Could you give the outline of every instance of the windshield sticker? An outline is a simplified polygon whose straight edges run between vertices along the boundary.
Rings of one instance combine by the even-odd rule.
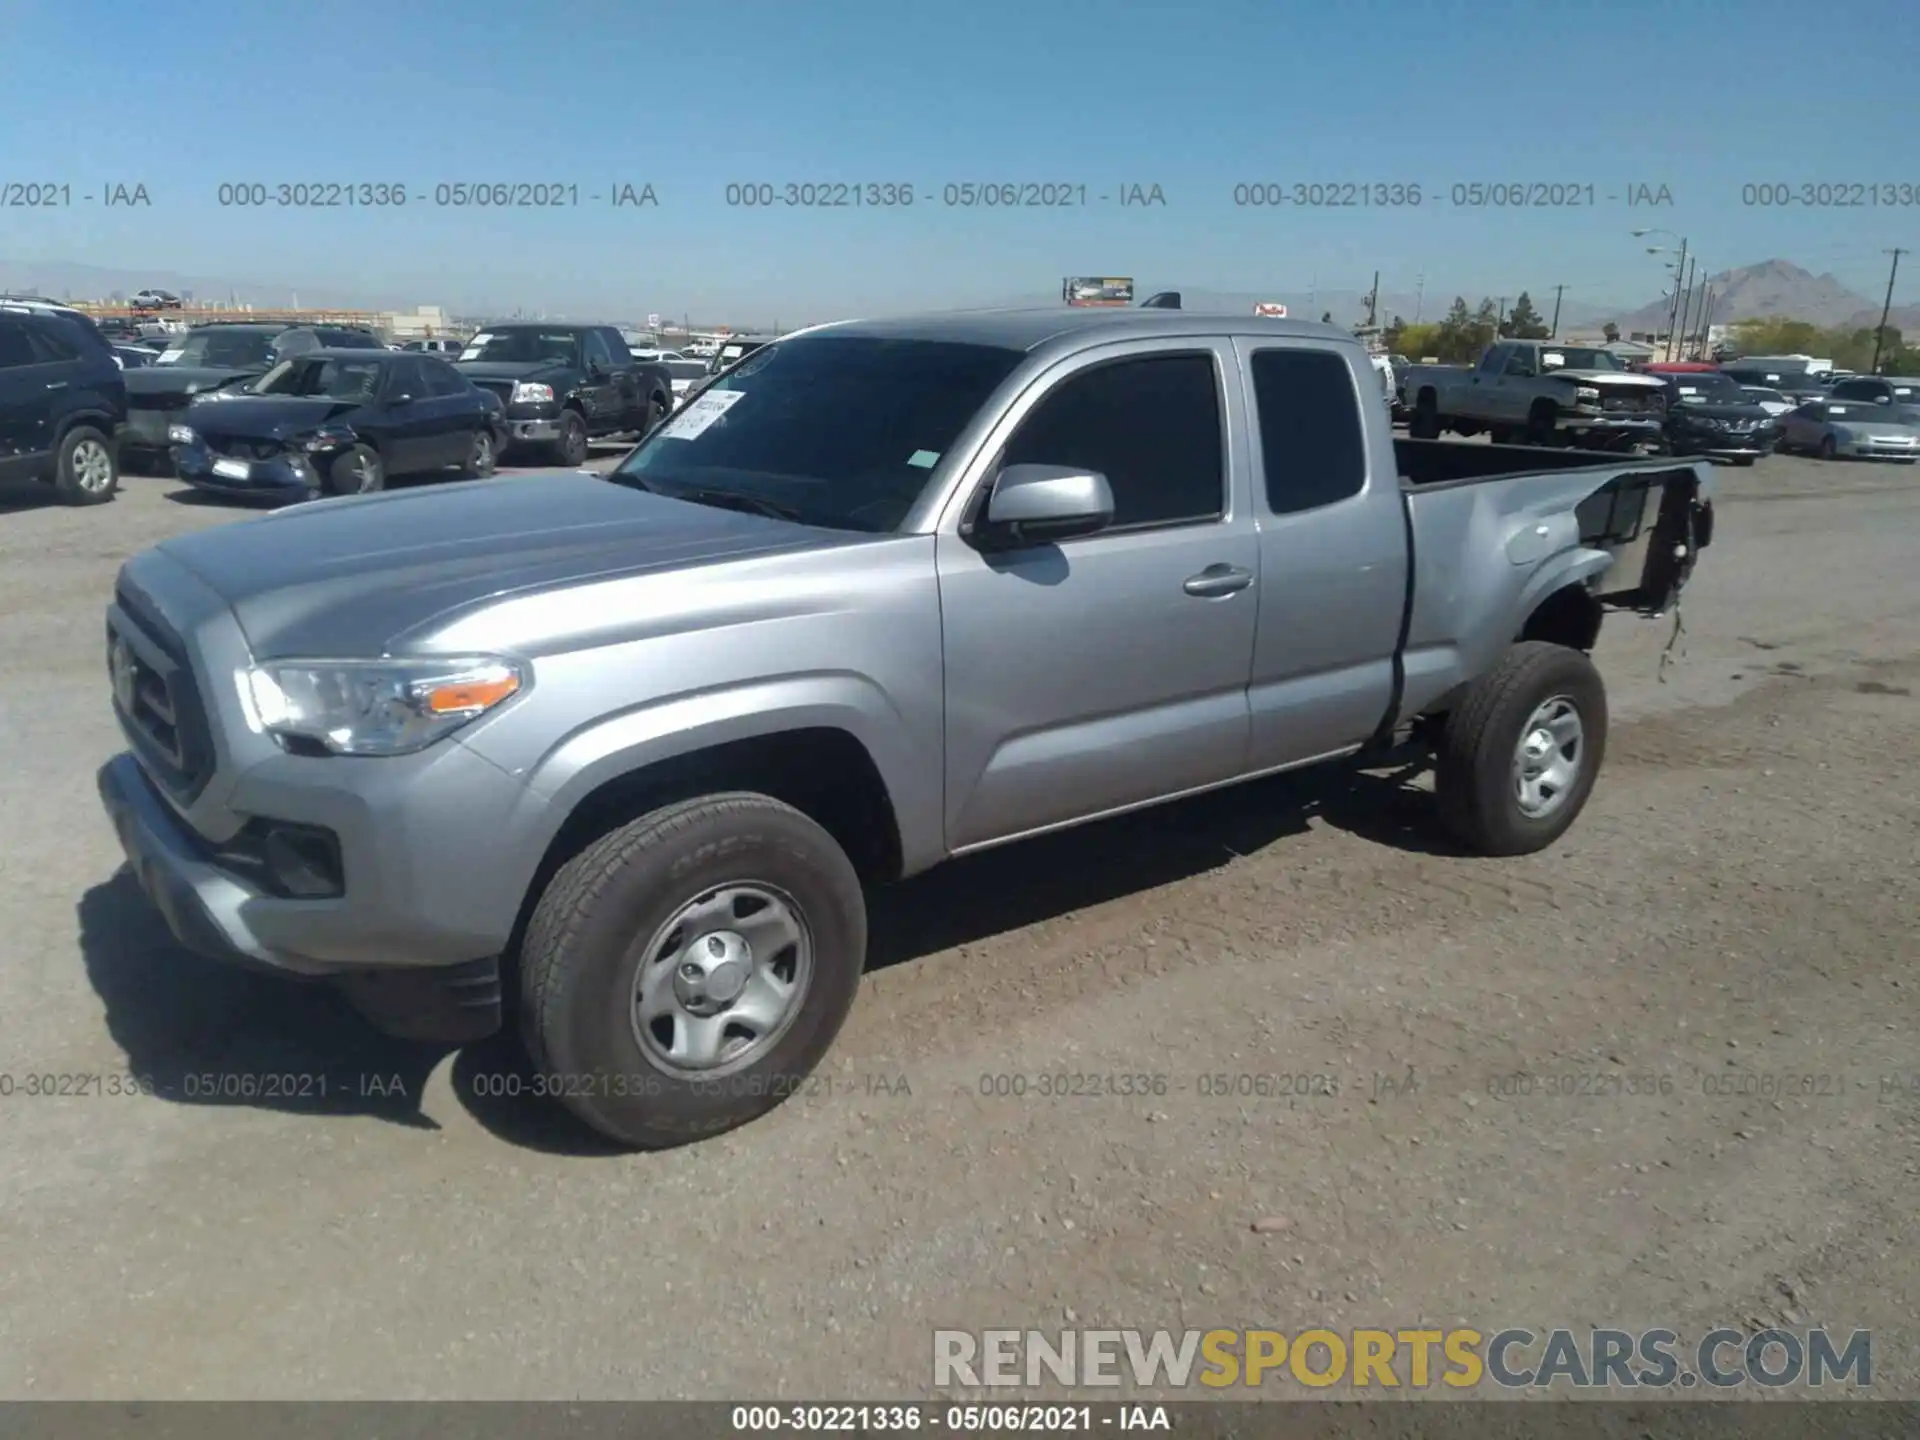
[[[685,440],[695,439],[721,420],[732,406],[745,397],[745,392],[737,390],[719,392],[709,391],[701,395],[683,409],[659,432],[662,438]]]
[[[908,465],[920,468],[932,468],[937,464],[940,458],[940,453],[926,450],[917,450],[907,461]]]
[[[1698,388],[1684,385],[1679,387],[1679,392],[1683,395],[1694,395],[1699,393]]]
[[[1839,406],[1837,405],[1828,407],[1827,413],[1831,416],[1845,415],[1849,412],[1845,406]]]
[[[1548,366],[1565,366],[1565,354],[1558,352],[1547,352],[1542,357],[1542,364]]]

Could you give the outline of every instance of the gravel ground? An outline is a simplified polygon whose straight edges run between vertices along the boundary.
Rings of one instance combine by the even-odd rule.
[[[164,480],[134,478],[106,509],[48,508],[30,488],[0,496],[0,730],[0,1071],[15,1087],[0,1105],[0,1397],[106,1398],[915,1396],[930,1392],[931,1327],[1435,1325],[1817,1325],[1874,1330],[1875,1394],[1919,1397],[1920,986],[1915,842],[1920,813],[1920,475],[1775,458],[1722,476],[1720,535],[1688,596],[1673,668],[1657,676],[1671,624],[1611,619],[1600,649],[1616,722],[1601,783],[1584,818],[1556,849],[1516,863],[1457,858],[1434,840],[1423,796],[1376,775],[1294,776],[978,858],[875,897],[874,968],[821,1087],[740,1133],[666,1155],[613,1156],[539,1104],[484,1094],[519,1064],[502,1042],[450,1054],[380,1040],[328,999],[185,957],[124,875],[91,780],[118,744],[101,673],[99,619],[116,565],[147,542],[233,517]],[[175,1087],[214,1073],[326,1075],[325,1099],[27,1098],[27,1075],[137,1072]],[[1165,1095],[993,1098],[981,1088],[1049,1072],[1167,1076]],[[1498,1076],[1669,1076],[1649,1094],[1502,1095]],[[1201,1076],[1326,1076],[1334,1095],[1211,1095]],[[1804,1094],[1721,1094],[1767,1076],[1811,1077]]]

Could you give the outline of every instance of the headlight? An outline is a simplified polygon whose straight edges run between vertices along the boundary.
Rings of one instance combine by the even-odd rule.
[[[324,426],[298,441],[300,448],[310,453],[355,445],[358,438],[352,430],[343,426]]]
[[[1598,403],[1601,398],[1601,392],[1595,387],[1580,386],[1576,388],[1575,395],[1577,403]]]
[[[168,428],[168,441],[173,444],[189,445],[195,442],[197,436],[191,427],[180,424],[170,424]]]
[[[554,398],[553,388],[546,384],[526,382],[516,382],[512,394],[512,403],[551,403]]]
[[[276,736],[307,739],[339,755],[392,756],[421,750],[498,706],[525,688],[530,677],[520,664],[491,656],[373,661],[279,661],[241,671],[242,698],[261,729]]]

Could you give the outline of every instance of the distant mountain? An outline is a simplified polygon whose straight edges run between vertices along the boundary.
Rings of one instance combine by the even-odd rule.
[[[1861,328],[1879,323],[1880,305],[1853,291],[1831,274],[1816,275],[1787,260],[1774,259],[1708,276],[1714,294],[1708,324],[1726,324],[1742,320],[1776,317],[1808,322],[1823,328]],[[1670,301],[1656,300],[1636,310],[1611,317],[1623,332],[1663,330],[1667,324]],[[1889,323],[1902,329],[1920,325],[1920,307],[1899,307],[1890,313]]]
[[[1180,292],[1185,310],[1233,314],[1250,314],[1256,304],[1270,302],[1285,304],[1292,319],[1320,320],[1322,314],[1330,312],[1334,323],[1347,327],[1363,323],[1367,314],[1367,292],[1328,289],[1304,291],[1281,289],[1259,292],[1229,292],[1158,282],[1136,284],[1136,302],[1166,289]],[[1377,305],[1377,322],[1384,327],[1397,315],[1411,323],[1417,314],[1426,323],[1440,320],[1450,305],[1454,295],[1430,288],[1423,296],[1382,290]],[[1561,327],[1576,326],[1605,319],[1606,311],[1566,302],[1561,309]],[[1014,309],[1060,305],[1059,291],[1049,293],[1029,292],[996,302]],[[1551,316],[1553,296],[1549,293],[1529,297],[1543,316]],[[1481,296],[1466,296],[1470,306],[1477,306]]]

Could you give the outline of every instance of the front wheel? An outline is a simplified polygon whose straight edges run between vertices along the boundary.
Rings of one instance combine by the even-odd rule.
[[[563,413],[560,422],[560,433],[552,448],[559,463],[571,467],[584,466],[589,456],[589,437],[584,419],[578,412],[569,410]]]
[[[804,814],[768,796],[741,792],[709,796],[664,807],[609,833],[560,868],[537,901],[522,948],[522,1028],[531,1058],[555,1096],[596,1131],[638,1149],[666,1148],[721,1133],[760,1117],[799,1089],[829,1048],[850,1010],[866,959],[866,915],[861,885],[850,861],[828,833]]]
[[[118,469],[112,442],[100,431],[90,426],[76,425],[63,436],[56,455],[52,486],[62,503],[78,506],[101,504],[113,499],[118,486]]]
[[[470,441],[469,452],[462,472],[469,478],[488,478],[495,474],[497,466],[497,449],[493,432],[489,427],[474,431]]]
[[[362,495],[378,492],[384,487],[384,466],[377,452],[367,445],[356,445],[335,458],[327,468],[326,491],[333,496]]]
[[[1509,857],[1539,851],[1552,844],[1571,826],[1590,796],[1604,753],[1609,718],[1604,686],[1592,661],[1577,649],[1530,640],[1513,646],[1493,669],[1470,686],[1463,700],[1448,715],[1436,756],[1436,791],[1442,820],[1454,834],[1478,854]]]
[[[1823,437],[1819,443],[1817,451],[1818,457],[1823,460],[1832,460],[1836,458],[1837,452],[1837,447],[1833,436],[1829,435]]]
[[[1436,404],[1431,396],[1423,395],[1418,401],[1409,424],[1409,438],[1428,440],[1439,438],[1441,426]]]

